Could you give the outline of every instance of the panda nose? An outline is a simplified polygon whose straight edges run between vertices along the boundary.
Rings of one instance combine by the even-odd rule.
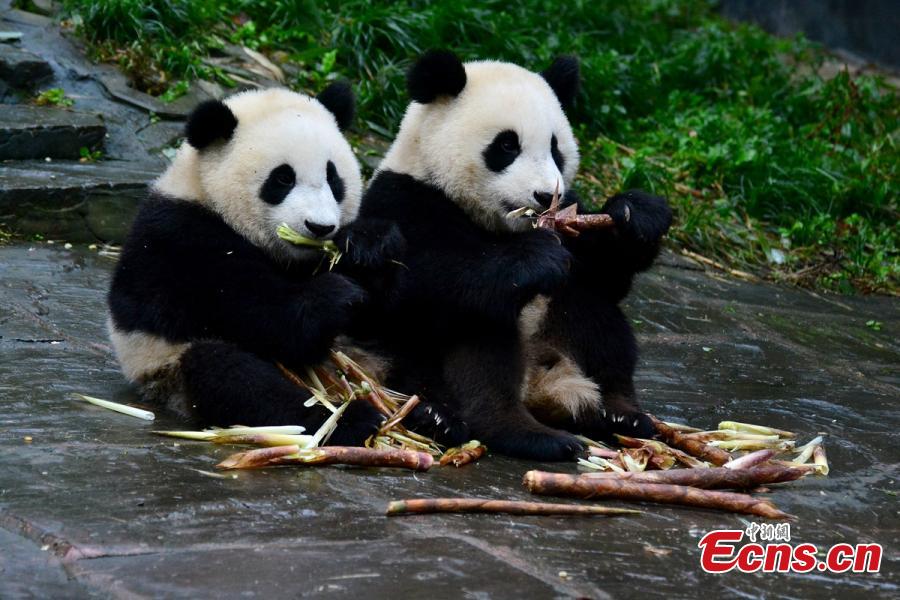
[[[335,229],[335,225],[323,225],[312,222],[305,220],[305,226],[315,237],[320,238],[325,236],[331,232]]]
[[[535,199],[541,206],[545,208],[549,208],[552,201],[553,195],[552,193],[540,192],[534,192],[533,195]]]

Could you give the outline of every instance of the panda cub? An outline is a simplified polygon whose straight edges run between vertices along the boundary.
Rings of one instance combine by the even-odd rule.
[[[395,224],[375,219],[356,220],[362,192],[360,168],[342,132],[352,119],[354,99],[348,85],[337,82],[313,98],[282,89],[251,91],[199,105],[188,119],[185,142],[168,170],[152,185],[150,198],[144,202],[124,245],[108,296],[110,338],[125,377],[139,385],[144,395],[203,425],[302,425],[313,431],[330,413],[321,406],[303,407],[310,394],[286,380],[275,363],[300,371],[324,359],[338,335],[350,332],[367,305],[368,285],[376,285],[387,268],[402,257],[404,242]],[[335,444],[359,444],[376,429],[382,417],[366,403],[357,402],[348,407],[331,439]],[[334,273],[322,267],[318,250],[290,245],[276,236],[276,227],[283,222],[309,238],[333,239],[345,252]]]
[[[628,292],[635,274],[650,267],[672,220],[666,200],[633,190],[610,198],[601,210],[614,218],[615,227],[562,238],[554,232],[533,228],[530,218],[507,218],[511,211],[526,206],[539,213],[548,208],[557,185],[565,206],[577,201],[570,188],[580,160],[576,141],[563,109],[572,104],[580,83],[577,60],[561,56],[541,75],[502,61],[462,62],[449,51],[429,51],[408,72],[408,87],[412,99],[395,140],[365,194],[361,215],[397,222],[409,247],[395,305],[383,315],[379,336],[393,357],[389,386],[416,391],[428,402],[416,411],[439,415],[436,436],[452,443],[466,437],[478,438],[498,453],[544,460],[567,459],[583,448],[572,432],[605,439],[615,432],[651,437],[653,427],[638,406],[633,381],[637,350],[630,326],[618,305]]]

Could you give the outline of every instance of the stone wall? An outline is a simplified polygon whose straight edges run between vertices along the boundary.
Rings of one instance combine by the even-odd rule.
[[[822,43],[831,49],[848,51],[865,59],[896,69],[900,69],[900,45],[897,41],[900,30],[900,1],[896,0],[722,0],[720,5],[722,14],[731,19],[755,22],[768,31],[777,35],[792,35],[802,30],[808,38]]]

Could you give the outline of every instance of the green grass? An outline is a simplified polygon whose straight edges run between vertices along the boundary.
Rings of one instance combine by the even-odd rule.
[[[559,53],[574,53],[582,58],[584,85],[573,115],[584,156],[578,186],[585,195],[599,199],[624,187],[639,186],[668,196],[678,212],[672,238],[677,246],[727,266],[777,280],[841,292],[900,293],[900,255],[898,237],[898,102],[896,92],[871,76],[851,77],[845,73],[827,80],[817,75],[824,54],[804,39],[777,39],[751,26],[730,24],[716,15],[710,2],[699,0],[652,0],[628,3],[609,0],[540,1],[458,0],[454,2],[413,1],[213,0],[185,1],[68,0],[67,7],[99,58],[117,61],[132,75],[138,88],[175,98],[197,76],[232,85],[229,75],[202,62],[228,44],[242,44],[302,67],[290,86],[313,92],[335,77],[347,77],[356,85],[360,109],[359,134],[392,135],[406,105],[403,74],[413,58],[429,47],[450,47],[466,59],[499,57],[539,70]]]
[[[33,102],[39,106],[56,106],[66,108],[70,107],[74,105],[74,100],[68,97],[62,88],[50,88],[35,95]]]

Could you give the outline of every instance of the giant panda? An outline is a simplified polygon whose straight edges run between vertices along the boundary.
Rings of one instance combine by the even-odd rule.
[[[394,359],[389,384],[416,391],[427,401],[416,412],[438,415],[437,439],[477,438],[499,453],[541,460],[566,460],[583,449],[574,432],[605,439],[618,432],[651,438],[652,425],[637,403],[633,378],[638,349],[630,326],[618,305],[628,292],[635,274],[650,267],[673,217],[665,199],[634,190],[611,197],[601,210],[614,218],[615,228],[582,233],[578,238],[562,238],[554,232],[533,228],[531,220],[507,218],[510,212],[524,206],[540,212],[548,208],[557,186],[565,205],[578,201],[570,189],[580,161],[575,136],[563,110],[571,105],[579,86],[578,62],[573,57],[560,57],[540,75],[504,61],[461,62],[452,52],[428,51],[409,71],[407,83],[412,100],[401,122],[399,132],[364,194],[362,216],[388,219],[398,224],[409,247],[395,305],[381,317],[379,336]]]
[[[276,365],[277,361],[297,371],[323,360],[338,335],[348,333],[368,305],[369,287],[381,281],[380,273],[402,257],[404,243],[396,225],[375,219],[357,220],[362,190],[359,164],[341,132],[353,117],[353,96],[348,84],[334,83],[315,98],[282,89],[245,92],[197,106],[186,123],[186,140],[169,167],[154,183],[123,246],[108,295],[110,340],[125,376],[140,387],[145,396],[202,425],[302,425],[313,431],[330,413],[321,406],[304,407],[309,394],[288,381]],[[337,444],[359,444],[376,429],[382,417],[367,403],[355,402],[344,413],[330,441]],[[323,265],[318,250],[290,245],[275,234],[282,222],[310,238],[333,239],[345,253],[332,273]]]

